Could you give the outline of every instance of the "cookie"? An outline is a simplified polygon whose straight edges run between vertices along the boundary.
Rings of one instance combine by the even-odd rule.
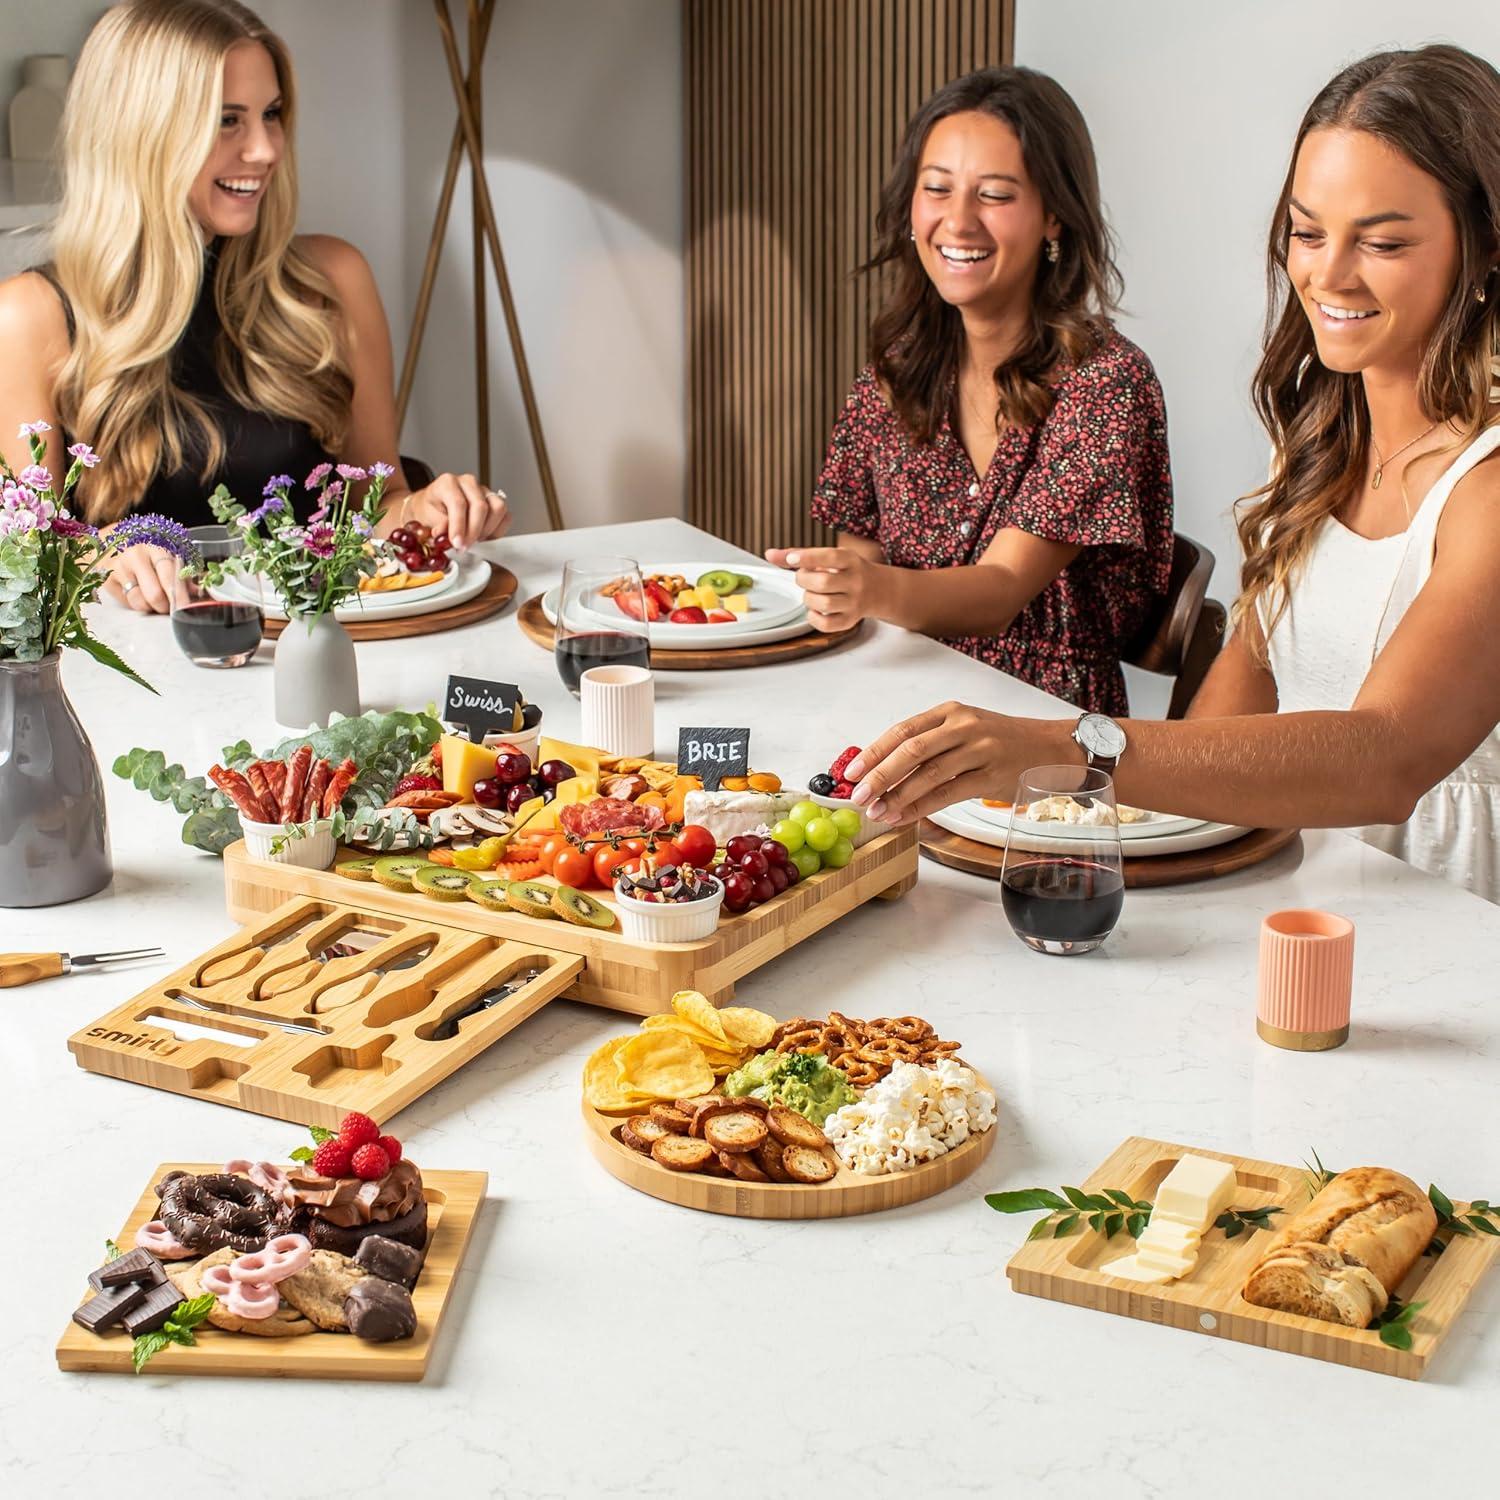
[[[206,1321],[213,1326],[227,1331],[274,1338],[297,1336],[316,1332],[316,1326],[294,1308],[283,1304],[272,1317],[265,1319],[246,1319],[230,1312],[217,1300]],[[181,1292],[184,1300],[191,1300],[204,1294],[201,1277],[203,1271],[213,1266],[228,1264],[238,1257],[230,1247],[224,1247],[198,1261],[174,1263],[164,1267],[170,1280]]]
[[[344,1255],[327,1249],[314,1249],[307,1267],[277,1284],[282,1299],[320,1329],[336,1332],[348,1331],[348,1323],[344,1313],[345,1299],[356,1284],[367,1276],[366,1270]]]

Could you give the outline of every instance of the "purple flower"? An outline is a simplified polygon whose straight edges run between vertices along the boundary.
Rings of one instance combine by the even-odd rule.
[[[48,469],[41,465],[33,464],[24,468],[19,475],[20,483],[35,491],[46,491],[52,489],[52,475]]]
[[[197,554],[185,526],[176,521],[156,513],[144,513],[126,517],[114,529],[110,536],[110,546],[112,551],[121,551],[137,545],[152,545],[170,552],[184,562],[192,560]]]
[[[239,524],[246,529],[255,525],[266,516],[286,509],[286,501],[281,495],[270,494],[256,510],[247,513],[240,518]]]
[[[24,438],[34,434],[41,434],[51,430],[50,424],[41,420],[30,423],[22,423],[19,429],[18,437]]]
[[[304,544],[307,551],[318,557],[326,559],[333,556],[335,550],[336,534],[333,527],[324,523],[309,524],[306,530]]]
[[[370,471],[371,475],[382,479],[388,478],[396,472],[391,465],[378,461],[371,466]]]
[[[367,517],[361,514],[356,514],[352,517],[351,525],[354,532],[360,537],[369,537],[373,531],[373,526]]]
[[[87,444],[77,443],[68,448],[68,453],[86,468],[90,469],[99,463],[99,457]]]
[[[54,534],[67,538],[87,537],[98,537],[98,531],[96,527],[63,514],[53,520],[51,527]]]
[[[294,488],[295,482],[291,476],[283,474],[273,476],[267,480],[263,490],[263,496],[270,498],[277,490]]]
[[[338,464],[337,471],[341,478],[346,481],[366,480],[369,476],[365,468],[346,464]]]
[[[310,491],[315,489],[327,479],[333,468],[332,464],[326,462],[316,466],[309,474],[305,481],[305,488]]]
[[[329,512],[329,506],[325,503],[312,512],[308,517],[309,523],[317,523],[325,520]]]

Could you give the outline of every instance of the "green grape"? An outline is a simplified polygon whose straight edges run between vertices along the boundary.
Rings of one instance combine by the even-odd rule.
[[[824,810],[815,803],[806,800],[796,803],[792,808],[789,815],[790,820],[805,826],[813,820],[824,816]]]
[[[852,860],[854,851],[852,843],[848,838],[839,837],[834,844],[822,853],[821,857],[825,868],[842,869]]]
[[[851,840],[860,832],[862,819],[859,812],[851,808],[840,808],[831,812],[830,818],[841,835]]]
[[[804,832],[806,846],[820,853],[831,849],[840,838],[839,830],[830,817],[820,812],[819,816],[804,823]]]
[[[803,824],[789,818],[778,821],[771,830],[771,837],[785,847],[790,855],[804,848],[805,838]]]
[[[802,879],[806,879],[819,872],[822,867],[822,858],[817,852],[806,847],[802,847],[790,853],[791,862],[796,866]]]

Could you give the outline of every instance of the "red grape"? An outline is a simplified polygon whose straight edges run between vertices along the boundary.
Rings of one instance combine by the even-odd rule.
[[[482,778],[474,782],[472,794],[475,802],[485,808],[499,808],[506,797],[506,786],[497,778]]]
[[[787,865],[790,856],[785,845],[773,839],[768,839],[761,842],[759,846],[759,851],[772,869]]]
[[[731,838],[726,846],[726,854],[732,863],[740,863],[744,855],[751,852],[758,852],[761,840],[753,835],[743,834]]]
[[[752,897],[758,904],[773,899],[777,893],[775,888],[768,876],[761,876],[753,882]]]
[[[404,567],[411,572],[418,572],[425,571],[427,566],[426,553],[414,547],[403,552],[401,558]]]
[[[576,770],[565,761],[553,759],[542,763],[538,769],[538,774],[544,783],[554,786],[576,776]]]
[[[528,784],[524,781],[508,786],[505,798],[505,809],[508,814],[515,814],[519,808],[536,795]]]
[[[430,544],[430,550],[435,553],[446,553],[452,549],[451,539],[445,531],[434,536]]]
[[[414,546],[415,539],[407,529],[398,527],[389,533],[388,540],[394,547],[404,550]]]
[[[746,910],[753,898],[752,888],[754,883],[751,878],[741,872],[736,872],[725,879],[725,905],[733,912]]]
[[[788,887],[787,869],[779,866],[772,866],[765,878],[770,881],[778,895]]]
[[[756,879],[765,876],[769,868],[769,862],[757,847],[741,855],[737,862],[740,869],[747,874]]]
[[[527,781],[531,777],[532,771],[530,758],[523,752],[516,751],[500,753],[497,757],[493,775],[504,784],[515,784]]]
[[[785,867],[781,867],[781,872],[786,878],[788,887],[796,884],[802,877],[799,869],[795,862],[789,862]]]

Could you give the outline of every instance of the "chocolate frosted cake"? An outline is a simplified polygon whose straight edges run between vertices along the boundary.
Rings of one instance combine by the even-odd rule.
[[[294,1206],[292,1228],[306,1235],[313,1245],[353,1257],[364,1239],[376,1234],[419,1250],[425,1247],[427,1232],[427,1212],[419,1169],[410,1161],[402,1158],[382,1177],[373,1181],[352,1177],[326,1178],[305,1167],[293,1166],[287,1174]]]

